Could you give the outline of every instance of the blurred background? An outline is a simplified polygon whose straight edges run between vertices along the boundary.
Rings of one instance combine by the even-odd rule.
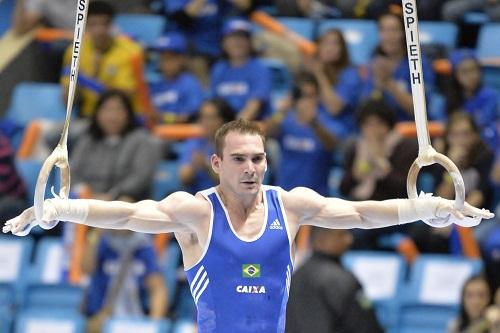
[[[178,189],[192,193],[217,184],[217,176],[211,171],[209,157],[214,152],[213,135],[221,125],[238,117],[258,121],[266,133],[269,165],[265,183],[288,189],[305,185],[324,195],[356,200],[380,200],[406,197],[406,175],[418,152],[401,3],[389,0],[91,0],[80,61],[79,77],[68,140],[72,180],[70,197],[133,201],[148,199],[160,200]],[[413,333],[464,332],[499,333],[500,329],[500,223],[497,218],[470,229],[453,226],[437,229],[420,222],[376,230],[329,231],[303,227],[297,238],[296,262],[287,317],[287,332],[376,332]],[[182,265],[180,250],[172,235],[149,235],[93,229],[62,222],[50,231],[36,227],[27,237],[0,235],[0,333],[83,332],[196,332],[196,311]],[[429,129],[434,147],[451,158],[463,173],[468,203],[494,211],[500,200],[499,98],[500,94],[500,0],[417,0]],[[77,0],[0,0],[0,221],[5,222],[33,204],[34,188],[40,167],[59,140],[65,116]],[[418,190],[452,199],[455,193],[451,179],[439,165],[424,168],[419,177]],[[59,175],[54,171],[47,188],[59,186]]]

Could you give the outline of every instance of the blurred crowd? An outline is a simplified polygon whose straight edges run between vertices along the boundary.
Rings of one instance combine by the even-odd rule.
[[[380,200],[406,197],[406,176],[418,152],[417,141],[402,134],[397,125],[413,119],[413,104],[402,11],[397,0],[279,0],[272,2],[249,0],[136,0],[106,1],[92,0],[89,7],[84,44],[80,54],[80,69],[69,142],[73,196],[78,196],[88,188],[94,199],[136,201],[151,198],[155,172],[163,161],[174,162],[181,189],[192,193],[217,184],[217,176],[211,168],[210,157],[214,152],[214,133],[223,123],[239,118],[259,121],[269,138],[267,145],[270,168],[265,183],[288,189],[305,185],[326,196],[333,195],[352,200]],[[499,91],[485,82],[480,61],[471,47],[476,44],[474,38],[462,30],[461,45],[455,49],[425,47],[422,61],[427,101],[442,100],[429,111],[429,119],[443,124],[443,134],[433,138],[434,147],[446,155],[458,166],[464,179],[467,201],[474,206],[495,210],[500,194]],[[152,241],[149,237],[126,232],[90,230],[82,269],[91,277],[84,310],[90,319],[89,332],[99,332],[103,321],[108,315],[146,313],[154,319],[175,313],[175,297],[170,297],[158,267]],[[356,295],[360,284],[344,272],[338,259],[347,249],[397,251],[402,241],[411,241],[417,252],[463,255],[458,231],[453,226],[437,229],[420,223],[375,230],[332,231],[332,235],[319,231],[312,232],[312,255],[302,268],[338,265],[328,284],[345,283],[345,295],[339,296],[341,287],[330,299],[309,309],[312,314],[322,314],[321,305],[336,314],[328,332],[379,332],[379,324],[366,320],[366,328],[356,327],[356,318],[367,316]],[[345,18],[375,20],[378,27],[378,43],[368,64],[355,64],[350,57],[345,36],[341,30],[332,28],[316,35],[317,53],[308,56],[252,24],[249,16],[255,9],[264,9],[276,16],[299,17],[314,20]],[[459,316],[450,326],[450,332],[500,332],[500,226],[498,220],[477,226],[473,231],[485,266],[484,275],[472,277],[464,286]],[[40,25],[62,29],[73,30],[75,2],[64,0],[16,0],[12,23],[14,33],[21,35]],[[0,216],[3,221],[16,215],[29,205],[26,188],[15,167],[15,149],[9,141],[9,124],[3,123],[0,139]],[[468,11],[482,11],[491,21],[500,20],[500,1],[494,0],[418,0],[418,12],[420,20],[443,20],[460,24]],[[147,46],[117,31],[113,21],[117,13],[139,13],[163,15],[169,23],[163,35]],[[442,167],[424,167],[421,186],[427,191],[446,198],[454,199],[454,183]],[[56,41],[50,50],[50,56],[60,67],[61,100],[66,102],[72,56],[70,43]],[[154,125],[197,124],[201,129],[201,136],[178,141],[159,140],[150,130]],[[269,64],[268,55],[274,55],[292,76],[291,86],[277,90],[274,74]],[[291,287],[290,311],[302,317],[301,306],[310,301],[304,290]],[[58,141],[62,122],[53,122],[42,135],[43,144],[50,148]],[[432,64],[438,57],[449,60],[448,73],[436,71]],[[306,287],[316,277],[305,270],[297,279]],[[297,332],[322,331],[310,327],[322,322],[320,318]],[[354,305],[343,311],[337,303]],[[328,243],[344,244],[338,248],[327,247]],[[61,234],[60,228],[49,233]]]

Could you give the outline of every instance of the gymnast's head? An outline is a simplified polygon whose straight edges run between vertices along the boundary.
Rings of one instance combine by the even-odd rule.
[[[219,175],[220,183],[225,191],[229,191],[237,195],[258,194],[267,168],[267,163],[265,149],[265,137],[263,133],[256,123],[241,119],[226,123],[215,133],[215,154],[212,155],[211,162],[213,170]]]

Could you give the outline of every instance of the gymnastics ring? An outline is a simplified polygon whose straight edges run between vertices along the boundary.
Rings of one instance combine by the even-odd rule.
[[[417,191],[416,187],[418,174],[421,167],[437,163],[444,167],[450,175],[454,184],[455,192],[454,208],[460,211],[464,209],[465,195],[465,188],[463,179],[457,166],[446,156],[436,152],[431,145],[427,123],[427,114],[426,107],[420,46],[418,30],[418,20],[416,4],[415,0],[402,0],[407,49],[410,72],[411,87],[419,148],[418,156],[410,168],[407,179],[407,187],[408,197],[412,199],[417,197]],[[441,227],[451,224],[448,218],[437,218],[432,221]]]
[[[44,198],[47,182],[51,171],[56,165],[60,170],[61,185],[60,187],[59,198],[68,199],[70,188],[70,172],[68,160],[67,143],[67,138],[74,98],[78,74],[80,54],[83,43],[83,38],[87,16],[88,6],[89,0],[78,0],[75,22],[74,37],[72,52],[72,60],[70,70],[70,79],[69,83],[65,122],[59,143],[51,154],[45,161],[39,173],[36,184],[34,198],[34,210],[36,221],[42,228],[49,229],[54,227],[57,223],[46,223],[42,221]]]

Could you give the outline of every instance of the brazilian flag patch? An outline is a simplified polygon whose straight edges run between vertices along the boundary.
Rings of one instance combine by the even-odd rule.
[[[255,278],[260,277],[261,271],[260,264],[243,264],[242,267],[242,277],[247,278]]]

